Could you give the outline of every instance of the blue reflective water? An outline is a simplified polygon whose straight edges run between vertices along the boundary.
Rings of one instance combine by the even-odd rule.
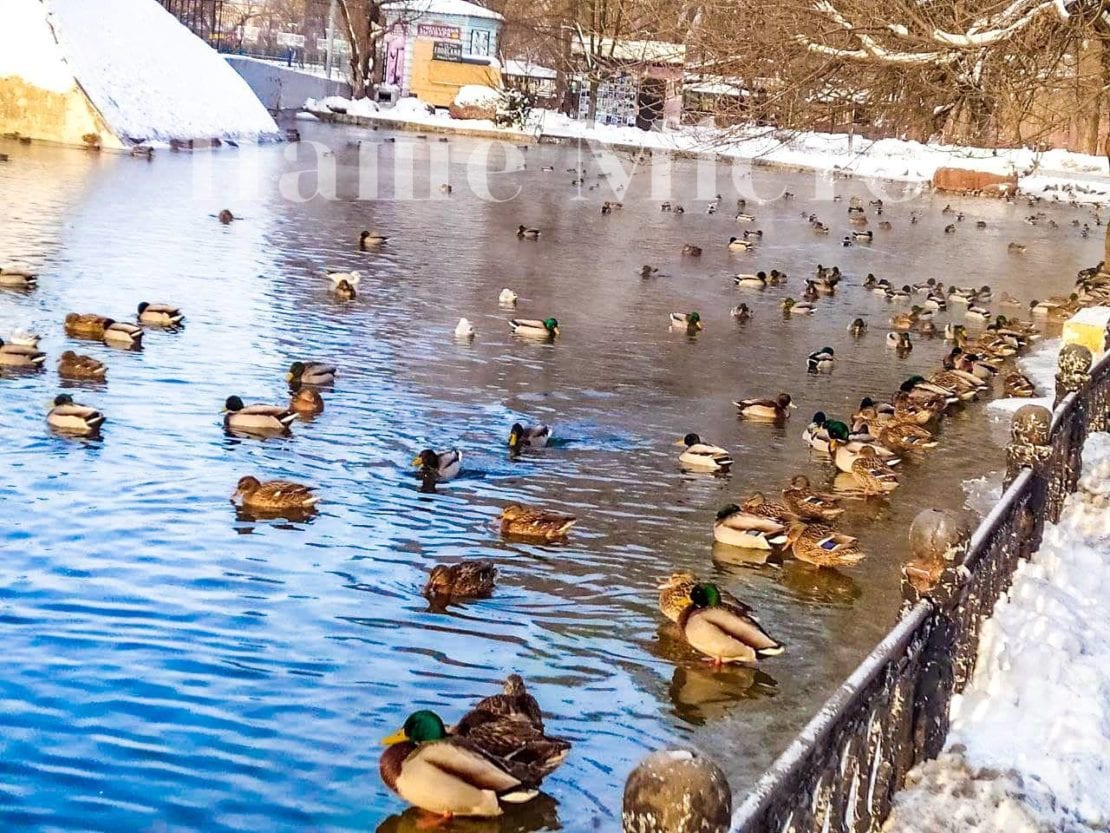
[[[554,732],[575,740],[569,761],[544,785],[549,796],[497,823],[455,824],[460,830],[615,829],[623,778],[643,753],[670,743],[696,743],[722,762],[741,793],[893,621],[906,526],[922,505],[960,506],[960,481],[1002,464],[982,407],[967,407],[945,423],[944,442],[889,503],[853,506],[843,523],[871,554],[859,568],[841,573],[745,563],[710,539],[715,509],[758,488],[773,494],[797,471],[823,483],[830,473],[797,439],[816,408],[844,415],[865,393],[887,393],[912,372],[937,365],[945,345],[924,340],[903,360],[882,346],[890,305],[857,286],[867,270],[895,279],[993,284],[1025,299],[1066,289],[1075,270],[1098,259],[1101,241],[1081,238],[1068,222],[1083,211],[1048,206],[1060,229],[1024,226],[1027,206],[953,200],[969,214],[956,236],[943,236],[942,199],[925,197],[886,209],[896,228],[869,246],[839,247],[846,203],[816,202],[810,176],[720,170],[724,209],[711,217],[694,197],[695,167],[679,162],[673,180],[686,215],[665,214],[643,195],[652,167],[637,175],[622,212],[600,216],[603,188],[578,194],[565,170],[579,161],[567,148],[531,148],[526,169],[494,177],[496,194],[522,193],[509,202],[480,201],[464,184],[484,167],[475,142],[452,138],[447,173],[428,173],[441,142],[306,125],[306,137],[331,143],[340,175],[339,199],[295,202],[277,197],[278,177],[312,167],[311,148],[270,147],[192,156],[161,153],[151,162],[2,142],[0,256],[41,267],[41,288],[29,295],[0,290],[0,337],[21,325],[42,331],[49,369],[37,375],[1,375],[0,560],[0,819],[4,830],[81,831],[412,830],[417,820],[378,780],[378,741],[415,708],[433,707],[450,720],[516,670],[534,686]],[[655,612],[655,581],[678,568],[708,574],[753,603],[788,652],[759,668],[709,672]],[[284,402],[283,369],[300,357],[333,359],[342,370],[322,416],[295,425],[292,438],[260,442],[225,437],[218,414],[225,397]],[[102,440],[81,442],[53,436],[43,423],[48,401],[60,390],[53,363],[69,347],[109,363],[108,382],[71,391],[109,416]],[[128,317],[140,300],[177,302],[189,317],[180,333],[150,332],[140,353],[66,340],[60,322],[69,310]],[[288,477],[320,486],[323,511],[309,524],[241,522],[227,500],[242,474]],[[493,558],[502,574],[492,599],[431,612],[418,593],[430,565],[465,557]],[[536,502],[582,518],[566,547],[504,543],[491,522],[508,500]],[[408,154],[417,162],[412,189],[436,199],[356,201],[358,138],[372,142],[383,162],[382,190],[403,186],[389,163]],[[765,237],[756,255],[730,255],[734,172],[742,183],[798,196],[754,208]],[[783,320],[777,305],[818,262],[840,264],[850,283],[811,318]],[[434,496],[419,494],[406,463],[427,444],[464,448],[467,474]],[[733,450],[738,465],[730,478],[695,477],[678,471],[674,440],[691,429]],[[553,346],[512,339],[496,296],[505,285],[521,293],[517,315],[559,317],[564,336]],[[800,408],[786,429],[737,421],[732,399],[792,392]],[[565,443],[513,463],[504,455],[508,425],[521,418],[551,422]],[[788,287],[750,293],[733,288],[729,274],[774,266],[794,275]],[[364,269],[360,298],[348,305],[332,298],[322,268]],[[707,328],[695,339],[667,331],[667,312],[699,309]],[[803,356],[826,343],[839,351],[833,374],[807,375]],[[362,227],[392,234],[388,247],[368,256],[352,245]],[[816,238],[798,215],[815,209],[839,234]],[[460,315],[475,323],[478,339],[461,345],[450,334]],[[858,314],[872,322],[872,333],[855,343],[844,328]],[[743,299],[756,311],[749,325],[736,326],[727,310]],[[209,216],[227,205],[244,218],[224,228]],[[517,241],[518,222],[544,229],[540,242]],[[670,276],[641,282],[640,264],[655,264]],[[845,179],[835,192],[866,195],[865,183]],[[706,247],[700,260],[679,255],[685,241]],[[1029,243],[1025,257],[1006,254],[1010,239]],[[449,198],[437,192],[444,175],[457,186]]]

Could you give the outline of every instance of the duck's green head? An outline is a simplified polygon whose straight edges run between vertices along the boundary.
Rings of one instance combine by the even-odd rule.
[[[444,739],[447,735],[446,729],[440,717],[434,712],[427,710],[421,710],[411,714],[406,720],[402,728],[398,731],[382,740],[383,745],[391,745],[408,741],[419,743],[431,742]]]
[[[543,324],[546,330],[553,335],[559,335],[559,323],[556,318],[550,317],[543,320]]]
[[[149,306],[149,303],[144,301],[139,303],[137,309],[139,315],[141,316]]]
[[[511,453],[518,453],[523,444],[523,437],[524,431],[523,426],[519,423],[514,423],[511,427],[508,443]]]
[[[287,377],[289,381],[300,379],[303,375],[306,368],[303,362],[296,361],[291,364]]]
[[[697,584],[690,590],[690,599],[695,608],[707,608],[720,605],[721,601],[721,597],[720,592],[716,585],[711,583],[705,583],[701,584]]]
[[[849,427],[843,422],[835,420],[829,420],[824,423],[824,427],[830,439],[838,443],[847,443],[849,440]]]
[[[734,503],[730,503],[719,510],[716,515],[717,520],[719,521],[731,516],[741,511],[739,506]]]
[[[228,397],[225,402],[224,411],[229,412],[241,411],[245,406],[241,398],[236,395]]]
[[[694,311],[687,314],[687,326],[698,329],[702,328],[700,313]]]
[[[826,414],[822,411],[817,411],[813,416],[812,420],[811,420],[813,424],[819,427],[823,427],[827,423],[827,418]]]
[[[73,405],[73,399],[70,394],[58,394],[53,401],[54,406]]]

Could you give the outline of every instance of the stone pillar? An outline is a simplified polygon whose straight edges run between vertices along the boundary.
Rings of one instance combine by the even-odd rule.
[[[1052,413],[1043,406],[1030,404],[1021,407],[1013,415],[1011,425],[1011,440],[1006,449],[1007,461],[1007,469],[1004,484],[1004,490],[1011,485],[1023,468],[1032,468],[1042,476],[1044,467],[1051,455],[1052,450],[1049,442]]]
[[[912,738],[914,764],[935,757],[942,749],[947,734],[949,707],[961,661],[960,647],[968,640],[962,638],[967,628],[966,582],[969,575],[963,564],[970,540],[970,526],[956,513],[926,508],[917,515],[910,527],[911,560],[903,569],[903,594],[907,608],[927,597],[934,605],[934,623],[921,657],[921,672],[917,679],[912,702],[913,719]]]
[[[732,798],[727,779],[719,766],[698,752],[686,750],[668,750],[651,753],[634,769],[627,779],[623,799],[622,817],[624,833],[723,833],[728,830],[732,809]]]
[[[1065,344],[1059,352],[1054,407],[1058,406],[1062,400],[1070,393],[1082,390],[1090,383],[1090,371],[1093,361],[1092,353],[1085,346],[1078,344]]]

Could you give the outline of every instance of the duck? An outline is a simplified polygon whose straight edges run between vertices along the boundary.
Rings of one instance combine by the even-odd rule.
[[[27,369],[35,369],[41,367],[46,359],[46,354],[38,350],[36,346],[0,341],[0,366]]]
[[[60,432],[80,436],[93,436],[99,433],[101,427],[105,420],[105,416],[95,408],[75,403],[71,395],[67,394],[59,394],[53,401],[53,405],[47,415],[47,422],[50,427]]]
[[[839,470],[851,474],[855,463],[861,455],[868,456],[872,455],[886,464],[895,465],[899,462],[892,451],[872,439],[862,440],[853,438],[844,422],[829,422],[825,427],[829,435],[828,450]],[[861,425],[861,430],[866,429],[867,425]]]
[[[809,479],[804,475],[796,475],[791,480],[789,487],[782,489],[782,496],[787,507],[794,515],[804,520],[815,520],[830,521],[840,516],[845,510],[839,506],[838,498],[817,492],[811,486]]]
[[[785,393],[780,393],[776,399],[752,399],[740,400],[733,403],[737,408],[741,417],[748,419],[777,421],[788,418],[790,410],[796,407],[792,402],[790,395]]]
[[[911,351],[913,347],[909,332],[891,332],[887,334],[886,342],[887,346],[902,352],[907,352]]]
[[[38,275],[20,267],[11,265],[0,267],[0,287],[19,289],[33,289],[37,287],[38,283]]]
[[[233,503],[252,513],[265,516],[279,516],[285,513],[306,513],[314,511],[320,497],[314,494],[312,488],[298,483],[282,480],[261,481],[253,476],[248,475],[240,478],[231,499]]]
[[[743,548],[769,550],[786,543],[785,528],[782,523],[746,511],[736,504],[728,504],[717,513],[714,525],[714,539],[723,544]]]
[[[856,538],[837,532],[828,524],[819,522],[799,523],[792,524],[787,533],[789,546],[798,560],[820,568],[851,567],[863,560],[864,555],[858,547]]]
[[[542,320],[530,319],[513,319],[509,322],[514,334],[525,337],[543,339],[554,339],[560,335],[559,323],[553,316]]]
[[[337,370],[334,366],[325,363],[309,361],[310,362],[296,361],[291,364],[286,376],[286,380],[291,383],[298,382],[303,385],[316,386],[330,385],[334,382]]]
[[[511,306],[516,304],[519,297],[517,293],[511,289],[506,287],[501,290],[498,297],[499,304],[507,306]]]
[[[220,223],[226,225],[234,221],[236,218],[229,209],[223,209],[218,212],[217,218]]]
[[[741,507],[743,512],[771,520],[785,527],[797,519],[793,512],[784,504],[767,500],[762,492],[755,492],[744,501]]]
[[[873,446],[865,445],[859,449],[852,463],[850,472],[861,487],[865,495],[884,494],[893,491],[899,484],[895,471],[885,462],[880,458]]]
[[[449,736],[441,718],[431,710],[419,710],[408,716],[401,730],[382,740],[388,747],[379,761],[379,773],[387,787],[409,803],[423,810],[445,817],[460,816],[493,817],[503,815],[503,806],[526,803],[538,795],[538,784],[511,773],[509,763],[492,757],[466,738]]]
[[[13,331],[8,340],[8,344],[26,347],[37,348],[41,340],[42,336],[27,330],[21,329]]]
[[[670,326],[673,328],[680,328],[692,330],[699,330],[703,329],[703,324],[699,313],[697,311],[688,313],[678,313],[672,312],[669,316]]]
[[[1004,390],[1007,396],[1018,398],[1028,398],[1036,396],[1037,392],[1034,383],[1023,374],[1019,372],[1013,372],[1008,374],[1003,380]]]
[[[437,481],[446,482],[456,477],[460,473],[463,454],[459,449],[452,449],[438,452],[427,447],[419,453],[411,462],[412,466],[434,475]]]
[[[346,282],[352,289],[357,290],[362,276],[359,270],[346,271],[348,272],[334,271],[326,271],[325,274],[332,284],[334,289],[338,289],[341,283]]]
[[[679,462],[685,468],[705,471],[720,472],[729,470],[733,463],[732,457],[725,449],[703,441],[697,433],[689,433],[674,443],[684,449],[679,456]]]
[[[755,216],[749,213],[741,211],[736,216],[736,220],[740,222],[755,222],[756,218]]]
[[[546,447],[552,437],[552,430],[549,426],[542,424],[524,424],[517,422],[511,426],[508,443],[511,454],[519,454],[524,447],[535,448],[541,448]]]
[[[673,573],[658,585],[659,592],[658,601],[660,610],[666,618],[673,622],[677,623],[681,614],[691,603],[690,592],[700,581],[694,573],[687,571]],[[722,605],[731,605],[746,612],[752,610],[747,605],[725,590],[720,590]]]
[[[746,303],[742,303],[731,308],[730,313],[733,318],[739,322],[748,321],[751,317],[751,311]]]
[[[641,266],[639,274],[642,279],[648,279],[654,277],[659,276],[659,269],[649,264],[645,264]]]
[[[772,269],[768,275],[767,279],[769,285],[778,285],[781,283],[785,283],[788,279],[788,274],[776,269]]]
[[[734,277],[734,281],[737,286],[751,288],[757,288],[761,289],[766,287],[768,283],[768,278],[765,272],[761,271],[754,274],[739,274]]]
[[[1007,249],[1010,253],[1023,254],[1027,251],[1027,246],[1023,244],[1015,242],[1010,242],[1007,247]]]
[[[819,299],[821,293],[820,293],[814,280],[806,280],[806,284],[802,294],[803,301],[811,303]]]
[[[493,562],[485,559],[474,559],[449,565],[441,564],[432,567],[421,594],[436,604],[443,604],[456,599],[489,597],[494,589],[497,573],[497,569]]]
[[[788,297],[782,302],[781,307],[786,314],[793,315],[806,315],[813,314],[816,308],[814,304],[809,302],[797,302],[792,298]]]
[[[139,303],[137,309],[139,324],[161,327],[175,327],[183,321],[184,315],[179,308],[168,304],[144,302]]]
[[[302,417],[321,414],[324,410],[324,400],[321,394],[315,388],[303,386],[300,381],[293,381],[288,384],[291,394],[289,409],[295,412]]]
[[[813,231],[819,234],[826,235],[830,233],[830,229],[828,225],[818,220],[811,223]]]
[[[960,345],[967,341],[968,335],[966,327],[960,324],[955,324],[950,322],[945,325],[944,336],[947,341]]]
[[[454,330],[454,336],[459,339],[467,340],[475,338],[475,330],[470,321],[466,318],[462,316],[459,320]]]
[[[825,453],[830,453],[830,430],[840,436],[842,431],[842,436],[847,439],[849,437],[847,424],[836,420],[829,420],[823,411],[818,411],[813,416],[809,424],[803,432],[802,439],[814,450]]]
[[[72,337],[100,340],[110,344],[136,345],[141,342],[143,331],[140,327],[103,316],[91,314],[68,313],[65,319],[65,332]]]
[[[729,251],[747,251],[755,248],[755,244],[749,241],[735,237],[730,237],[727,247]]]
[[[833,348],[827,346],[810,353],[807,358],[807,368],[809,373],[816,373],[831,370],[834,365],[835,359],[835,353]]]
[[[854,337],[859,337],[865,334],[867,330],[867,323],[861,318],[855,318],[850,324],[847,331]]]
[[[541,234],[540,230],[535,228],[528,228],[523,225],[519,225],[516,234],[518,238],[521,238],[535,240],[539,238]]]
[[[709,583],[699,583],[690,590],[690,604],[679,615],[678,626],[685,639],[694,649],[707,656],[716,667],[735,662],[750,663],[783,653],[785,647],[769,635],[748,609],[722,603],[722,595],[716,585]]]
[[[552,542],[565,539],[570,529],[577,523],[577,519],[572,516],[515,503],[503,508],[500,521],[501,533],[505,536]]]
[[[223,411],[225,429],[229,431],[256,434],[283,433],[288,431],[290,425],[296,418],[296,414],[293,410],[279,406],[261,404],[245,405],[239,396],[233,395],[226,399]]]
[[[100,381],[106,378],[107,368],[103,363],[87,355],[80,355],[71,350],[66,350],[60,358],[58,365],[58,373],[61,378]]]
[[[684,255],[694,257],[700,257],[702,253],[702,248],[692,244],[685,244],[682,248],[681,253]]]
[[[879,222],[879,226],[880,230],[886,231],[890,231],[893,229],[893,225],[888,221],[884,220]]]
[[[929,310],[938,311],[946,310],[948,306],[947,301],[944,296],[934,293],[929,293],[922,303],[922,307]]]
[[[742,232],[743,239],[747,240],[751,238],[762,239],[763,235],[763,231],[760,229],[747,229]]]
[[[345,300],[349,301],[355,299],[357,294],[355,287],[346,280],[341,280],[334,286],[334,291],[337,297],[341,300]]]
[[[898,452],[924,451],[935,447],[938,443],[929,431],[913,423],[901,421],[891,421],[882,426],[879,431],[878,440],[884,446]]]
[[[851,231],[851,239],[855,241],[871,242],[873,239],[873,231],[870,230],[866,231]]]
[[[979,320],[989,320],[991,315],[990,310],[984,307],[976,305],[969,305],[965,313],[968,318]]]
[[[857,409],[852,418],[854,422],[866,422],[870,424],[882,424],[894,418],[895,414],[895,407],[889,403],[877,403],[870,397],[865,396],[861,400]]]

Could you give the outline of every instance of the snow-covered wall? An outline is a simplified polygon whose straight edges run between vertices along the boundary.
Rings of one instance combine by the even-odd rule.
[[[103,3],[86,0],[3,0],[0,4],[0,132],[14,130],[36,137],[26,126],[43,102],[27,89],[40,90],[44,99],[76,89],[112,136],[127,144],[215,138],[248,141],[280,135],[276,124],[242,78],[214,51],[153,0],[112,0]],[[66,130],[64,136],[38,134],[37,138],[73,143],[73,130]],[[59,127],[56,118],[41,128]]]

